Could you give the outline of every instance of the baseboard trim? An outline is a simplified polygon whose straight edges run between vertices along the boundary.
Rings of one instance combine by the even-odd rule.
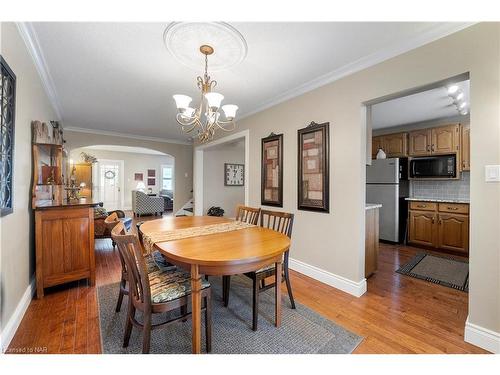
[[[464,337],[464,341],[489,351],[496,354],[500,354],[500,333],[493,331],[469,322],[469,317],[467,317],[465,325]]]
[[[30,283],[26,289],[17,306],[14,312],[8,321],[4,328],[0,334],[0,342],[1,352],[5,353],[19,326],[34,295],[35,291],[35,280],[36,279],[32,278]]]
[[[356,282],[346,278],[303,262],[292,258],[289,258],[289,267],[294,270],[317,280],[335,288],[339,289],[356,297],[359,297],[366,293],[367,287],[366,279]]]

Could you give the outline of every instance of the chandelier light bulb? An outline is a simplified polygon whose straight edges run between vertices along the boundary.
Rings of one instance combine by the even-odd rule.
[[[181,110],[183,109],[187,109],[192,100],[192,98],[186,95],[173,95],[173,99],[174,99],[176,103],[177,109]]]
[[[193,116],[195,112],[195,109],[191,107],[186,107],[182,113],[182,116],[188,118],[194,117]]]
[[[227,120],[232,121],[236,116],[236,111],[238,110],[238,106],[236,105],[229,104],[227,105],[222,106],[222,110],[224,111],[225,116]]]
[[[448,87],[448,95],[454,97],[459,89],[460,88],[456,85],[452,85]]]
[[[217,110],[220,106],[221,103],[224,98],[225,97],[221,94],[213,92],[210,92],[205,94],[205,97],[207,101],[209,107],[215,110]]]

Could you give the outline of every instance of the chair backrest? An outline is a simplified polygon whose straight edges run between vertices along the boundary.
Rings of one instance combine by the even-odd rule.
[[[242,205],[238,205],[236,209],[236,220],[238,221],[245,222],[251,224],[257,225],[258,224],[259,214],[261,210],[260,208],[255,208]]]
[[[104,222],[108,230],[111,232],[114,227],[119,221],[119,220],[118,216],[116,212],[113,212],[105,218]]]
[[[286,235],[291,238],[293,226],[294,215],[290,213],[280,212],[277,211],[261,210],[260,217],[260,226],[263,227],[274,230]]]
[[[111,233],[113,239],[117,245],[121,255],[125,262],[127,269],[127,274],[129,285],[129,297],[134,305],[143,311],[151,308],[151,292],[147,268],[140,244],[137,235],[131,233],[127,233],[123,223],[119,222],[113,229]]]

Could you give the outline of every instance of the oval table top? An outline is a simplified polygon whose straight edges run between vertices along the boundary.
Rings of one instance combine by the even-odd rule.
[[[269,229],[257,226],[228,232],[217,233],[171,241],[155,243],[155,247],[170,259],[181,263],[212,267],[234,266],[251,263],[261,263],[269,259],[274,259],[288,249],[290,245],[290,239],[285,235]],[[231,222],[228,218],[205,216],[185,216],[187,217],[166,218],[145,222],[141,227],[141,231],[145,236],[149,232],[172,230],[220,223]]]

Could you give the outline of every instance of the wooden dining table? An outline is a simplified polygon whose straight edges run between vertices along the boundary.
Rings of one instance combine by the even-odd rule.
[[[159,250],[170,262],[186,270],[190,270],[192,291],[192,353],[201,353],[201,275],[232,275],[255,271],[267,265],[274,263],[276,268],[275,277],[276,285],[275,326],[279,327],[281,320],[281,289],[282,259],[283,253],[290,247],[290,239],[285,235],[269,229],[257,226],[237,230],[157,243],[154,244],[155,249]],[[228,218],[204,216],[187,216],[185,217],[165,218],[146,222],[141,225],[140,230],[146,236],[150,233],[195,227],[230,222]]]

